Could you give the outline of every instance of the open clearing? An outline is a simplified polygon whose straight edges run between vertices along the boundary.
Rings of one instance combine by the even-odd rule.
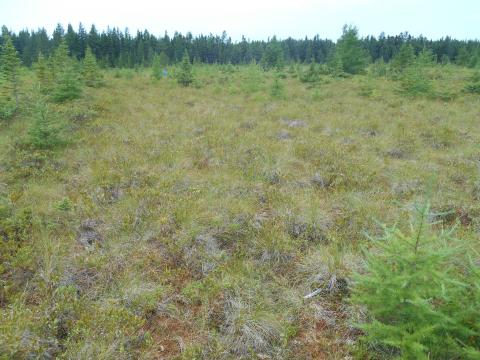
[[[397,92],[397,82],[362,75],[341,79],[325,76],[318,86],[310,88],[288,73],[283,99],[272,99],[269,92],[274,75],[255,66],[240,66],[229,72],[217,66],[195,66],[196,86],[182,89],[173,79],[152,80],[148,71],[106,70],[106,86],[87,90],[82,99],[63,105],[52,105],[67,123],[65,132],[70,144],[49,154],[18,152],[16,143],[28,131],[28,115],[0,126],[0,195],[17,211],[29,208],[35,219],[30,228],[32,240],[9,274],[6,293],[22,290],[3,315],[4,344],[19,344],[18,354],[61,354],[66,358],[143,358],[172,359],[176,358],[341,359],[348,357],[358,333],[351,324],[360,313],[348,304],[350,273],[363,267],[360,246],[369,246],[367,235],[382,235],[382,223],[407,228],[415,205],[429,193],[433,211],[437,213],[438,227],[452,225],[458,220],[457,236],[479,245],[480,97],[460,92],[471,71],[446,65],[434,85],[461,94],[451,101],[404,97]],[[25,70],[22,78],[29,79],[33,75]]]

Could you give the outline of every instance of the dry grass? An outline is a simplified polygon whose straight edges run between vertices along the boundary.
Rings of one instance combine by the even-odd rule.
[[[411,207],[424,196],[425,188],[432,187],[434,210],[451,209],[461,221],[460,236],[478,241],[480,208],[477,200],[479,179],[480,97],[461,93],[468,71],[449,67],[434,85],[459,94],[454,101],[402,98],[395,82],[361,76],[345,79],[327,79],[311,90],[291,76],[284,80],[284,99],[272,99],[269,91],[275,75],[245,66],[228,75],[208,66],[196,68],[196,86],[182,89],[171,78],[152,82],[149,72],[107,71],[105,88],[89,89],[82,100],[55,108],[68,122],[69,145],[50,154],[42,165],[30,167],[31,153],[24,160],[14,144],[26,133],[30,120],[25,114],[2,126],[0,137],[0,195],[15,210],[31,208],[35,230],[26,236],[23,259],[19,254],[12,266],[16,271],[1,274],[15,287],[2,309],[0,352],[21,357],[47,355],[68,358],[230,359],[237,358],[280,359],[345,359],[356,334],[349,326],[348,277],[352,270],[362,265],[357,251],[366,234],[377,234],[381,229],[376,221],[407,226]],[[86,246],[79,233],[88,220],[96,239]],[[304,301],[304,295],[321,287],[320,295]],[[58,205],[68,199],[72,207]]]

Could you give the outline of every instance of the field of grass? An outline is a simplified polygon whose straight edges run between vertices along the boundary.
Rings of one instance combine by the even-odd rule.
[[[253,66],[234,67],[195,66],[195,85],[184,89],[172,79],[152,80],[149,71],[105,70],[105,87],[86,90],[82,98],[62,105],[49,105],[62,125],[66,144],[53,151],[27,151],[22,144],[32,120],[28,109],[0,126],[0,196],[1,214],[17,240],[2,251],[1,286],[0,358],[143,359],[350,359],[359,332],[353,325],[362,314],[348,302],[351,274],[364,266],[360,246],[369,246],[368,236],[382,235],[382,224],[408,228],[415,204],[429,196],[438,226],[458,225],[457,235],[480,250],[480,96],[462,92],[472,72],[452,66],[443,66],[434,77],[434,90],[447,96],[413,98],[400,94],[399,82],[365,75],[343,78],[324,76],[312,87],[300,82],[296,75],[288,72],[280,79],[281,89],[271,94],[276,75]],[[33,73],[25,70],[22,77],[23,101],[28,105],[32,98]]]

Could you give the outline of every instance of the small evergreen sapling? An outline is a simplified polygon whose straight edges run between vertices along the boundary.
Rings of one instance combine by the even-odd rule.
[[[468,93],[475,94],[480,94],[480,81],[478,82],[474,82],[466,84],[464,88],[464,91]]]
[[[65,41],[63,39],[51,57],[51,61],[52,75],[54,81],[57,81],[60,76],[65,69],[69,62],[70,58],[69,59],[68,47]]]
[[[417,59],[417,63],[421,66],[426,67],[430,67],[435,65],[437,60],[435,55],[432,52],[432,51],[426,48],[423,48],[421,52],[418,54]]]
[[[380,59],[379,59],[372,64],[369,68],[369,75],[379,78],[384,78],[386,79],[389,73],[389,69],[382,56]]]
[[[425,67],[417,61],[413,65],[406,68],[403,72],[400,83],[401,85],[401,91],[404,95],[416,97],[419,96],[430,96],[433,90],[432,82],[427,76]]]
[[[193,80],[192,65],[191,66],[189,55],[187,50],[185,50],[180,67],[180,68],[177,74],[176,73],[177,78],[177,82],[181,85],[186,87],[192,84]]]
[[[345,25],[343,29],[343,34],[337,43],[334,58],[336,64],[335,68],[341,65],[342,71],[343,71],[349,74],[357,74],[363,72],[367,64],[368,57],[367,53],[358,37],[358,29],[355,27]]]
[[[82,93],[81,85],[80,83],[77,69],[75,69],[74,64],[68,64],[63,71],[58,77],[55,88],[52,95],[55,102],[64,102],[70,100],[76,99],[80,97]]]
[[[7,119],[13,116],[16,110],[15,100],[13,100],[11,87],[9,83],[4,74],[0,72],[0,119]]]
[[[466,245],[452,237],[452,231],[436,233],[431,229],[428,203],[420,208],[417,221],[406,234],[395,228],[386,230],[384,238],[375,241],[376,248],[365,251],[366,263],[365,271],[356,275],[352,295],[352,302],[366,308],[369,319],[358,326],[366,333],[361,342],[369,349],[381,352],[380,358],[423,359],[480,359],[480,268],[469,259]]]
[[[392,60],[391,65],[393,69],[399,72],[402,72],[409,67],[413,65],[416,59],[415,53],[412,45],[408,43],[404,43],[401,47],[399,51]]]
[[[0,118],[8,118],[12,116],[18,107],[19,102],[18,95],[18,74],[20,63],[17,52],[9,35],[4,35],[3,44],[0,55]]]
[[[36,105],[34,111],[34,120],[28,132],[28,137],[27,141],[33,149],[40,150],[50,150],[63,144],[64,142],[60,135],[61,127],[49,113],[48,105],[44,101],[39,101]]]
[[[40,51],[37,62],[35,65],[35,70],[37,79],[40,87],[40,91],[43,93],[47,93],[51,88],[52,84],[51,71],[49,68],[47,61]]]
[[[152,66],[152,77],[157,80],[161,79],[164,75],[164,72],[168,63],[168,58],[166,54],[163,51],[159,54],[154,56]]]
[[[279,76],[277,75],[276,75],[273,81],[270,92],[272,98],[277,99],[283,99],[285,96],[285,88]]]
[[[80,97],[82,91],[79,79],[79,71],[75,65],[74,60],[68,56],[68,49],[64,41],[63,41],[56,50],[53,57],[53,64],[54,86],[52,94],[53,101],[62,102],[75,99]]]
[[[86,86],[93,87],[99,87],[102,83],[102,75],[98,67],[96,59],[90,47],[87,48],[83,62],[83,79]]]
[[[346,77],[348,76],[346,72],[345,71],[342,58],[339,55],[338,51],[332,51],[328,54],[327,59],[327,64],[328,74],[329,74],[335,77]]]
[[[308,70],[306,72],[302,72],[300,75],[300,81],[304,83],[315,83],[319,81],[320,79],[320,73],[317,64],[313,61],[312,61],[309,66]]]
[[[284,53],[281,45],[274,36],[267,46],[265,50],[261,60],[261,64],[264,70],[276,69],[276,70],[280,71],[283,69],[285,60],[284,57]]]
[[[155,55],[152,62],[152,78],[156,79],[154,80],[159,80],[162,78],[163,70],[161,64],[160,64],[158,55]]]

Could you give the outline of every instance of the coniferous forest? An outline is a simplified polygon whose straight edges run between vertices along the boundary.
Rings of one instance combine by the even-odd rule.
[[[91,48],[99,63],[104,67],[123,67],[150,66],[156,54],[165,53],[170,64],[180,62],[186,48],[192,61],[211,64],[247,64],[254,61],[259,63],[269,46],[277,44],[282,50],[287,62],[309,63],[313,61],[317,63],[326,63],[335,49],[335,42],[329,39],[323,39],[318,35],[312,38],[296,39],[278,39],[274,36],[267,41],[245,39],[235,42],[224,32],[220,35],[203,35],[193,36],[190,32],[184,35],[175,31],[172,37],[166,33],[162,36],[156,36],[145,30],[131,35],[127,29],[110,28],[100,32],[93,24],[89,31],[80,24],[76,31],[70,23],[66,29],[59,23],[51,35],[45,29],[31,30],[24,30],[14,33],[2,26],[2,35],[10,35],[24,65],[31,66],[41,52],[45,57],[52,53],[64,38],[70,54],[80,60],[85,56],[87,47]],[[480,42],[476,40],[461,41],[447,37],[437,40],[430,40],[422,36],[414,37],[405,32],[395,36],[381,34],[377,37],[368,36],[360,40],[372,63],[382,58],[387,63],[398,53],[403,44],[411,44],[416,54],[425,48],[431,51],[438,62],[452,62],[463,66],[474,67],[480,63]]]

